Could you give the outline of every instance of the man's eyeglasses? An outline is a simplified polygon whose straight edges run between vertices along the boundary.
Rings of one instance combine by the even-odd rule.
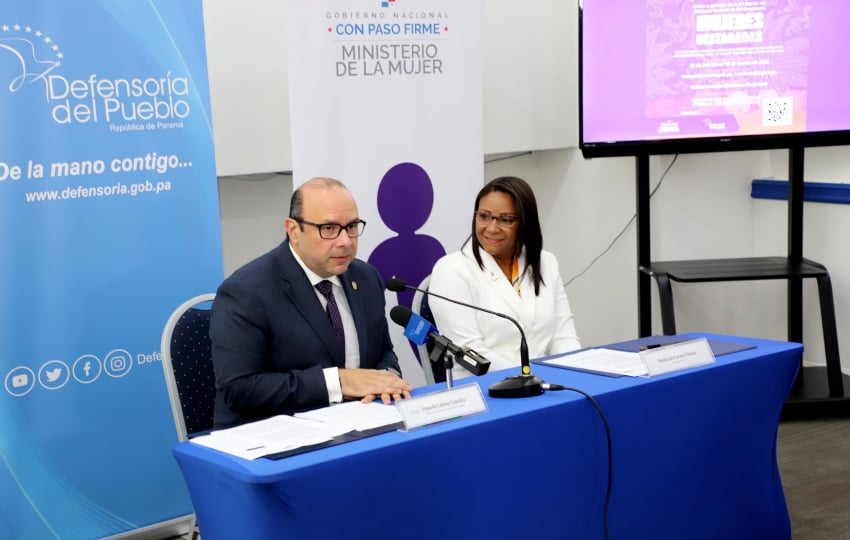
[[[501,214],[497,216],[485,211],[476,211],[475,216],[476,221],[479,225],[488,226],[494,219],[499,227],[506,228],[513,228],[519,221],[519,217],[511,214]]]
[[[338,238],[344,228],[348,237],[353,238],[359,237],[363,232],[365,228],[366,222],[362,220],[357,220],[345,225],[334,223],[326,223],[320,224],[307,221],[296,217],[291,218],[299,223],[313,226],[318,229],[320,237],[324,239],[334,239]]]

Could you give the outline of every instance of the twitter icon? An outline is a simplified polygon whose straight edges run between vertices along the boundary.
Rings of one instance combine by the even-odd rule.
[[[63,362],[59,360],[50,360],[41,366],[39,370],[38,377],[39,383],[45,388],[49,390],[55,390],[61,388],[68,382],[70,374],[68,366]]]

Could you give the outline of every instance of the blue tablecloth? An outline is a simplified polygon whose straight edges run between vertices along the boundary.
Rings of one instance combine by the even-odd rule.
[[[594,406],[579,393],[565,390],[517,400],[486,397],[487,386],[515,372],[503,370],[477,378],[488,403],[489,412],[407,432],[393,432],[279,460],[244,460],[191,443],[180,443],[172,449],[189,487],[203,539],[375,539],[389,536],[408,539],[549,538],[603,539],[603,514],[609,460],[604,426]],[[612,434],[613,485],[607,522],[611,539],[789,539],[790,525],[776,459],[776,435],[782,405],[801,363],[801,344],[708,334],[687,334],[754,345],[752,349],[717,357],[717,363],[652,378],[610,377],[536,365],[533,372],[548,382],[577,388],[593,396],[605,413]],[[438,390],[438,385],[417,390],[422,392]]]

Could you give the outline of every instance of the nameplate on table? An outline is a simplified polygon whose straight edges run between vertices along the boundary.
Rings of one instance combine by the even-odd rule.
[[[435,423],[481,413],[487,412],[487,406],[478,383],[472,383],[403,400],[397,402],[397,407],[402,417],[405,431]]]
[[[652,376],[687,369],[693,367],[714,363],[716,359],[706,338],[691,340],[641,351],[639,354],[647,369],[648,375]]]

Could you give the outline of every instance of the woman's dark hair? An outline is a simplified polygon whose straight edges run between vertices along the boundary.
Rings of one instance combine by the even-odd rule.
[[[526,260],[527,266],[530,270],[534,286],[535,296],[539,295],[540,284],[543,283],[540,271],[540,260],[543,242],[536,200],[532,189],[526,181],[517,177],[506,176],[496,178],[487,183],[479,192],[475,200],[471,238],[473,254],[478,265],[483,269],[483,264],[480,253],[480,245],[476,232],[476,219],[475,214],[478,210],[480,201],[483,197],[493,192],[505,193],[512,198],[517,210],[518,220],[517,240],[514,257],[519,257],[524,245],[526,252]]]

